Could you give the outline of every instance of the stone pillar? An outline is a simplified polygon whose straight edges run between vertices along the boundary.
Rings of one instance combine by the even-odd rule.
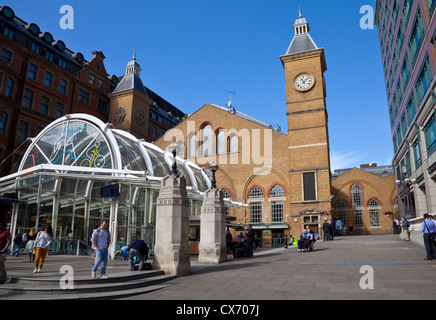
[[[220,263],[226,261],[227,255],[225,233],[226,212],[223,197],[222,191],[217,189],[210,189],[205,192],[202,208],[201,209],[200,240],[198,261],[201,262]]]
[[[178,276],[188,275],[191,271],[189,245],[189,201],[186,190],[186,179],[182,176],[176,176],[172,174],[167,176],[162,180],[160,193],[157,200],[156,219],[156,237],[155,244],[153,268],[162,270],[167,274]]]

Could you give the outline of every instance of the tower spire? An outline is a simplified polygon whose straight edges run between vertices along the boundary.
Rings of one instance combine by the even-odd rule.
[[[140,66],[136,61],[136,50],[134,50],[132,61],[130,61],[126,67],[126,75],[133,74],[139,76],[141,70]]]

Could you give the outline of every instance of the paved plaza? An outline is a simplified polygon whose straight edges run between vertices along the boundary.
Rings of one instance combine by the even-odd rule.
[[[417,244],[400,240],[398,235],[381,235],[336,237],[334,241],[324,242],[319,240],[315,245],[315,251],[306,253],[298,252],[296,247],[272,249],[255,249],[254,257],[235,259],[230,256],[226,262],[216,265],[198,263],[196,256],[191,256],[192,273],[188,275],[167,281],[159,290],[126,298],[125,300],[298,300],[323,300],[327,299],[346,300],[386,300],[409,299],[413,300],[436,299],[436,261],[424,261],[425,249]],[[59,273],[61,265],[71,265],[74,269],[74,275],[78,277],[90,277],[90,271],[93,261],[93,257],[60,256],[48,255],[42,274],[33,274],[33,264],[28,262],[25,254],[17,258],[12,256],[7,259],[6,265],[9,277],[29,278],[38,277],[58,279],[63,275]],[[109,261],[108,270],[109,277],[121,276],[129,272],[127,261]],[[371,266],[373,270],[374,289],[362,289],[360,285],[362,277],[366,277],[362,283],[370,284],[366,279],[370,274],[361,272],[361,266]]]
[[[140,296],[132,297],[126,299],[216,300],[288,300],[305,299],[312,300],[336,299],[340,300],[353,299],[385,300],[408,299],[436,299],[436,261],[424,261],[425,249],[417,244],[400,240],[398,235],[390,235],[337,237],[332,241],[327,242],[319,241],[315,244],[315,251],[307,253],[300,252],[294,247],[256,252],[254,258],[230,259],[223,264],[207,267],[193,263],[193,274],[169,281],[166,288]],[[372,265],[374,273],[374,289],[363,290],[360,286],[361,278],[369,274],[359,272],[363,265]]]

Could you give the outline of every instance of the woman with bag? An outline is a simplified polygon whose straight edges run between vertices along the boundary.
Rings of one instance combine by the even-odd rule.
[[[27,253],[29,256],[29,262],[31,262],[35,260],[35,251],[33,247],[35,242],[36,236],[35,227],[31,228],[29,233],[27,237],[27,241],[24,253]]]
[[[33,248],[35,249],[35,267],[33,273],[41,272],[42,267],[52,241],[53,235],[53,231],[51,225],[45,225],[42,229],[37,235],[34,244]]]

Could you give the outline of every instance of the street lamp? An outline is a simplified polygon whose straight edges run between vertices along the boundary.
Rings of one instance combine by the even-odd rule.
[[[415,214],[413,208],[411,204],[411,186],[415,184],[416,184],[416,180],[407,178],[406,173],[407,175],[407,167],[408,166],[404,165],[401,168],[402,176],[401,174],[403,181],[397,180],[395,182],[398,190],[402,185],[403,195],[404,195],[403,200],[405,204],[405,218],[408,220],[415,217]]]
[[[219,168],[218,166],[214,161],[212,165],[210,165],[209,169],[211,170],[212,174],[211,187],[212,189],[216,189],[216,184],[215,173]]]
[[[169,146],[169,150],[173,155],[174,162],[172,166],[171,174],[176,175],[177,175],[177,168],[176,155],[178,151],[179,147],[179,146],[175,141]]]

